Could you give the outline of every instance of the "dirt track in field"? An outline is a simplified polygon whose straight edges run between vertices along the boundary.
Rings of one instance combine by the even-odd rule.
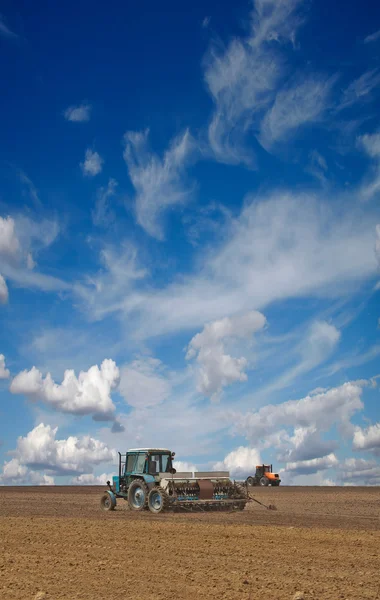
[[[278,511],[269,511],[253,503],[239,513],[169,514],[159,515],[131,513],[122,502],[113,513],[102,513],[98,506],[103,488],[66,487],[4,488],[0,489],[0,600],[43,600],[106,599],[155,600],[161,599],[292,600],[298,591],[305,600],[380,600],[380,488],[252,488],[256,498],[265,503],[275,503]]]

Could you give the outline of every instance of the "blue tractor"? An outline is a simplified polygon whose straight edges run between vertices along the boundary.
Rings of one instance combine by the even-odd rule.
[[[118,498],[127,501],[130,509],[134,511],[142,511],[147,509],[156,514],[169,509],[181,508],[191,510],[243,510],[249,499],[248,494],[245,488],[231,480],[228,472],[222,471],[200,472],[177,472],[173,465],[175,453],[167,449],[151,448],[130,449],[124,454],[119,453],[119,470],[118,475],[113,477],[113,484],[107,482],[108,487],[101,499],[101,508],[107,512],[115,509]]]

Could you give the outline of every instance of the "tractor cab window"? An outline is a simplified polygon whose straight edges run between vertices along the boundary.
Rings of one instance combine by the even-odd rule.
[[[127,457],[125,471],[127,473],[131,473],[134,469],[134,467],[136,459],[136,454],[129,454]]]
[[[160,455],[151,455],[150,458],[149,469],[149,473],[152,474],[158,474],[160,471]]]
[[[265,466],[264,468],[264,472],[270,472],[270,467],[269,466]]]
[[[135,469],[136,472],[139,473],[143,473],[144,471],[145,463],[146,459],[146,455],[144,454],[139,454],[137,458]]]
[[[162,465],[161,466],[161,472],[169,472],[169,471],[171,467],[171,460],[170,455],[162,455],[161,458]]]

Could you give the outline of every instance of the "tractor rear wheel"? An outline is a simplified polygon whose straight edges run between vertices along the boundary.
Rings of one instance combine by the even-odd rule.
[[[268,486],[269,482],[270,481],[266,478],[268,477],[262,477],[260,480],[260,485],[263,486]]]
[[[106,493],[105,492],[101,499],[100,504],[101,508],[105,511],[111,511],[115,509],[115,504],[112,500],[110,494]]]
[[[246,481],[249,487],[250,486],[254,486],[255,481],[253,477],[251,476],[249,476]]]
[[[162,488],[158,487],[154,487],[154,488],[150,490],[148,497],[148,507],[151,512],[156,514],[160,513],[164,511],[168,508],[169,502],[169,497],[167,493]]]
[[[136,511],[140,511],[144,510],[147,506],[148,488],[144,481],[137,479],[130,484],[128,491],[128,504],[130,509]]]

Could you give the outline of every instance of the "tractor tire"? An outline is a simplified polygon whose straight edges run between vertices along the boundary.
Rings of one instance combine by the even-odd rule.
[[[105,511],[111,511],[115,509],[115,505],[116,505],[112,500],[112,499],[109,493],[104,493],[101,499],[100,504],[101,508]]]
[[[251,487],[255,485],[255,481],[254,477],[250,476],[249,476],[246,481],[248,485],[249,486]]]
[[[148,497],[148,507],[151,512],[155,514],[158,514],[168,509],[169,504],[169,497],[165,490],[159,487],[155,487],[150,490]]]
[[[263,486],[267,486],[269,485],[269,481],[267,477],[262,477],[260,480],[260,485]]]
[[[135,479],[130,485],[128,491],[128,504],[130,509],[134,511],[141,511],[147,508],[148,494],[148,488],[144,481],[139,479]]]

